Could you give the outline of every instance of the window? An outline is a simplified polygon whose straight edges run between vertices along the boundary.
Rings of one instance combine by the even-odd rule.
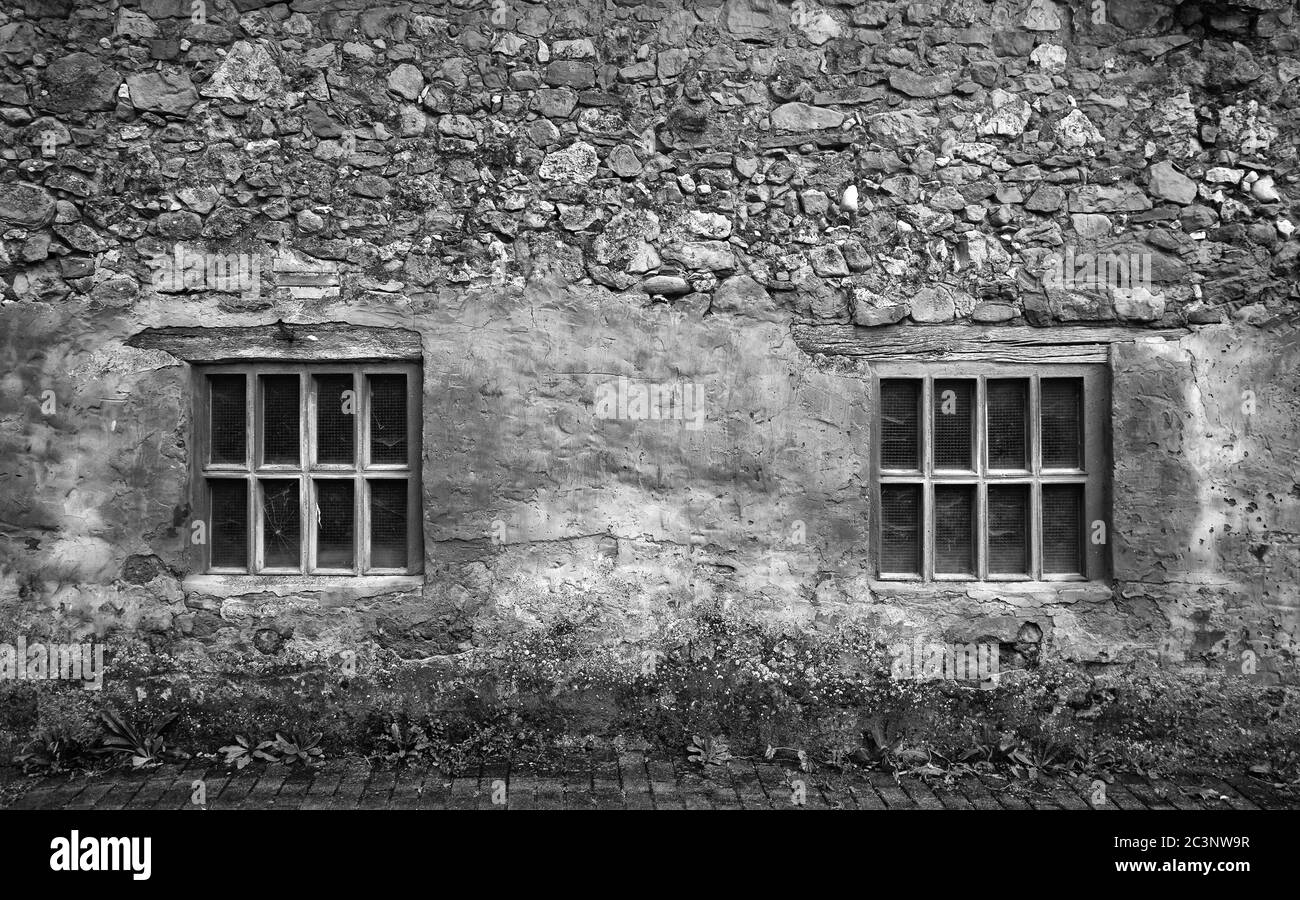
[[[301,364],[297,365],[219,365],[196,367],[196,507],[209,532],[203,548],[203,571],[217,574],[300,575],[373,575],[416,574],[422,561],[418,472],[421,416],[418,367],[399,364],[348,365]]]
[[[1030,367],[988,364],[921,367],[880,363],[876,368],[877,433],[875,525],[876,571],[879,578],[915,580],[1083,580],[1104,577],[1106,564],[1104,534],[1107,454],[1105,369],[1094,365],[1043,365]]]

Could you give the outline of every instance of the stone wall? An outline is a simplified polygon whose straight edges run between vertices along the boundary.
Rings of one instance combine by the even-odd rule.
[[[574,620],[601,641],[633,641],[705,602],[818,629],[859,616],[888,630],[1000,641],[1098,663],[1150,652],[1178,661],[1224,665],[1253,648],[1263,678],[1293,678],[1300,605],[1300,342],[1296,331],[1300,24],[1285,0],[1168,4],[1146,0],[889,2],[489,0],[431,3],[21,0],[0,12],[0,228],[0,623],[6,631],[79,638],[133,635],[194,658],[325,654],[377,644],[410,659],[488,647],[522,628]],[[262,327],[277,321],[375,326],[418,332],[424,369],[424,589],[360,598],[307,589],[217,595],[188,587],[190,372],[184,361],[140,339],[165,327]],[[933,339],[935,334],[1108,346],[1112,379],[1114,582],[1061,586],[884,586],[869,571],[870,368],[847,351]],[[621,376],[642,384],[699,385],[705,399],[699,422],[601,419],[598,392]],[[1144,261],[1141,283],[1084,287],[1052,275],[1054,264],[1099,253]],[[255,260],[259,284],[159,279],[162,258]]]

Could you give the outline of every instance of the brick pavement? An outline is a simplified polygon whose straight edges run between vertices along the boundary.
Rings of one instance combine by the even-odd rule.
[[[1090,781],[1063,777],[1035,784],[984,774],[955,778],[951,783],[865,771],[803,773],[774,763],[737,760],[704,772],[682,760],[631,753],[570,754],[541,765],[486,761],[452,777],[432,767],[373,766],[360,759],[330,760],[312,770],[258,765],[237,773],[213,761],[196,760],[140,772],[119,769],[106,772],[26,778],[9,776],[0,799],[10,809],[863,809],[1089,809],[1091,801]],[[1300,808],[1300,797],[1247,777],[1202,777],[1171,781],[1126,774],[1107,787],[1103,809],[1245,809]]]

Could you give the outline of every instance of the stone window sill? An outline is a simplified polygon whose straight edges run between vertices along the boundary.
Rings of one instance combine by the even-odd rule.
[[[424,575],[324,576],[212,574],[187,576],[182,583],[182,589],[188,594],[228,597],[267,593],[283,596],[326,593],[332,602],[343,602],[401,592],[421,589],[424,583]]]
[[[1110,582],[1081,580],[1008,581],[990,581],[942,579],[927,582],[906,580],[871,579],[869,583],[872,593],[905,597],[926,597],[947,592],[962,592],[975,599],[997,599],[1009,597],[1023,597],[1027,598],[1049,596],[1061,601],[1105,600],[1114,596]]]

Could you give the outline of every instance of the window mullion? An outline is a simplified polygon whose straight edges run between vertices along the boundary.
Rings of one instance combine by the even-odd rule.
[[[352,381],[352,420],[351,425],[352,429],[353,449],[351,464],[355,472],[360,471],[363,466],[363,456],[364,450],[362,412],[362,397],[364,389],[364,375],[361,366],[354,366],[349,373]]]
[[[300,455],[300,460],[305,469],[314,470],[318,465],[317,452],[318,437],[317,430],[317,419],[319,403],[316,380],[311,372],[306,371],[302,385],[302,405],[303,411],[301,417],[303,424],[301,429],[303,445]]]
[[[314,479],[305,471],[301,477],[300,496],[301,494],[300,507],[304,517],[303,524],[304,556],[302,568],[305,574],[315,572],[319,567],[318,556],[319,550],[318,545],[319,531],[318,526],[319,508]]]
[[[359,427],[360,431],[359,464],[363,470],[368,470],[371,464],[370,455],[370,406],[371,400],[369,382],[365,372],[361,371],[358,378],[360,389],[358,396],[358,414],[360,418]]]
[[[256,413],[257,403],[257,380],[255,372],[250,370],[245,373],[246,420],[245,425],[246,440],[245,445],[245,465],[250,474],[255,468],[257,440],[256,429],[257,417]]]
[[[871,379],[868,387],[870,407],[874,412],[874,431],[871,441],[871,465],[874,478],[870,495],[872,499],[867,513],[870,518],[870,549],[874,559],[874,571],[878,578],[885,570],[884,547],[884,516],[882,476],[884,457],[884,381],[878,374]]]
[[[934,577],[934,546],[933,491],[932,477],[933,473],[933,379],[928,375],[923,379],[921,395],[922,410],[919,419],[922,431],[922,446],[921,523],[917,533],[922,542],[921,555],[921,577],[923,581],[931,581]]]
[[[315,572],[317,568],[318,548],[318,534],[317,523],[318,507],[313,476],[316,464],[317,428],[316,416],[318,404],[316,392],[316,382],[312,370],[304,368],[301,373],[300,392],[300,446],[299,461],[302,468],[300,479],[300,513],[302,517],[301,538],[301,570],[306,574]]]
[[[245,562],[247,571],[251,574],[260,572],[260,510],[258,506],[258,481],[256,475],[256,467],[260,436],[258,426],[261,420],[259,412],[258,378],[255,370],[248,370],[246,374],[246,396],[248,400],[246,410],[246,501],[248,508]]]
[[[356,520],[357,571],[363,575],[370,570],[370,502],[368,494],[368,484],[364,474],[369,464],[370,441],[369,436],[369,396],[368,381],[364,367],[358,366],[354,372],[357,449],[354,461],[357,466],[356,495]]]
[[[413,479],[408,477],[406,481],[406,549],[407,553],[406,566],[406,574],[410,573],[416,558],[415,551],[416,531],[413,526],[415,512],[414,508]]]
[[[368,483],[364,475],[358,474],[356,491],[358,516],[357,520],[358,540],[360,551],[358,555],[358,566],[361,574],[367,574],[371,568],[370,519],[371,506],[368,494]]]
[[[420,413],[422,381],[417,370],[412,369],[406,373],[407,399],[407,503],[406,514],[407,562],[406,570],[408,574],[415,570],[417,560],[422,558],[422,547],[418,545],[423,530],[416,526],[420,525],[421,510],[417,485],[421,482],[416,473],[422,465],[421,438],[423,418]]]
[[[261,573],[264,567],[263,550],[263,528],[261,502],[261,484],[259,478],[253,477],[250,481],[250,516],[252,548],[251,555],[254,573]]]
[[[1080,464],[1083,471],[1091,476],[1097,471],[1098,461],[1092,458],[1093,436],[1096,429],[1094,423],[1100,420],[1095,414],[1096,392],[1095,378],[1090,375],[1082,379],[1078,413],[1079,417],[1079,444],[1077,451]]]
[[[921,397],[920,401],[922,408],[918,416],[918,420],[921,428],[921,458],[920,463],[923,476],[927,478],[933,473],[932,463],[933,401],[932,392],[933,388],[932,379],[928,376],[922,380]]]
[[[263,420],[264,406],[261,394],[262,380],[258,372],[254,371],[250,373],[252,390],[250,394],[252,398],[251,409],[250,432],[253,436],[250,459],[255,470],[262,464],[263,436]]]
[[[195,504],[195,510],[205,530],[203,543],[194,547],[192,524],[183,535],[184,557],[191,561],[197,556],[201,570],[205,572],[212,568],[211,546],[215,531],[212,512],[211,491],[205,469],[211,457],[212,438],[211,433],[210,381],[206,372],[199,371],[197,388],[193,393],[196,420],[194,424],[198,438],[193,447],[195,465],[192,494]]]
[[[1041,384],[1039,374],[1033,374],[1029,380],[1029,438],[1030,470],[1036,477],[1041,475],[1042,471],[1041,432]]]
[[[987,581],[987,490],[985,480],[987,468],[985,435],[987,431],[987,396],[985,375],[980,375],[976,378],[975,393],[975,408],[972,415],[974,431],[972,452],[977,481],[974,500],[975,539],[974,558],[975,578]]]
[[[1042,580],[1043,565],[1042,526],[1042,498],[1041,483],[1036,479],[1030,483],[1029,550],[1030,576],[1032,580]]]
[[[299,492],[301,524],[300,571],[306,573],[315,571],[317,554],[316,501],[311,472],[315,463],[316,429],[315,413],[317,402],[314,389],[314,379],[310,370],[304,367],[300,371],[300,440],[299,463],[301,467]]]
[[[352,426],[354,449],[352,461],[353,469],[353,570],[356,575],[364,574],[368,568],[369,539],[365,521],[365,511],[367,504],[365,479],[362,473],[365,448],[363,412],[364,372],[362,366],[353,366],[351,371],[353,390],[353,417]]]
[[[1095,579],[1110,571],[1111,522],[1107,513],[1109,505],[1106,501],[1110,485],[1103,481],[1103,473],[1106,469],[1105,433],[1103,411],[1109,406],[1109,397],[1099,371],[1093,370],[1084,378],[1080,412],[1081,420],[1081,450],[1083,467],[1086,474],[1084,489],[1085,526],[1084,531],[1084,577]],[[1105,544],[1092,544],[1092,528],[1095,521],[1101,521],[1107,530]]]
[[[1042,521],[1043,516],[1041,483],[1042,473],[1041,428],[1041,386],[1039,373],[1032,373],[1029,378],[1028,442],[1029,466],[1033,481],[1030,495],[1031,546],[1030,560],[1033,580],[1041,580],[1043,568]]]
[[[311,479],[305,470],[299,473],[299,491],[300,539],[298,570],[305,574],[314,567],[316,530],[312,511],[314,507],[314,497],[310,496],[311,490]]]

